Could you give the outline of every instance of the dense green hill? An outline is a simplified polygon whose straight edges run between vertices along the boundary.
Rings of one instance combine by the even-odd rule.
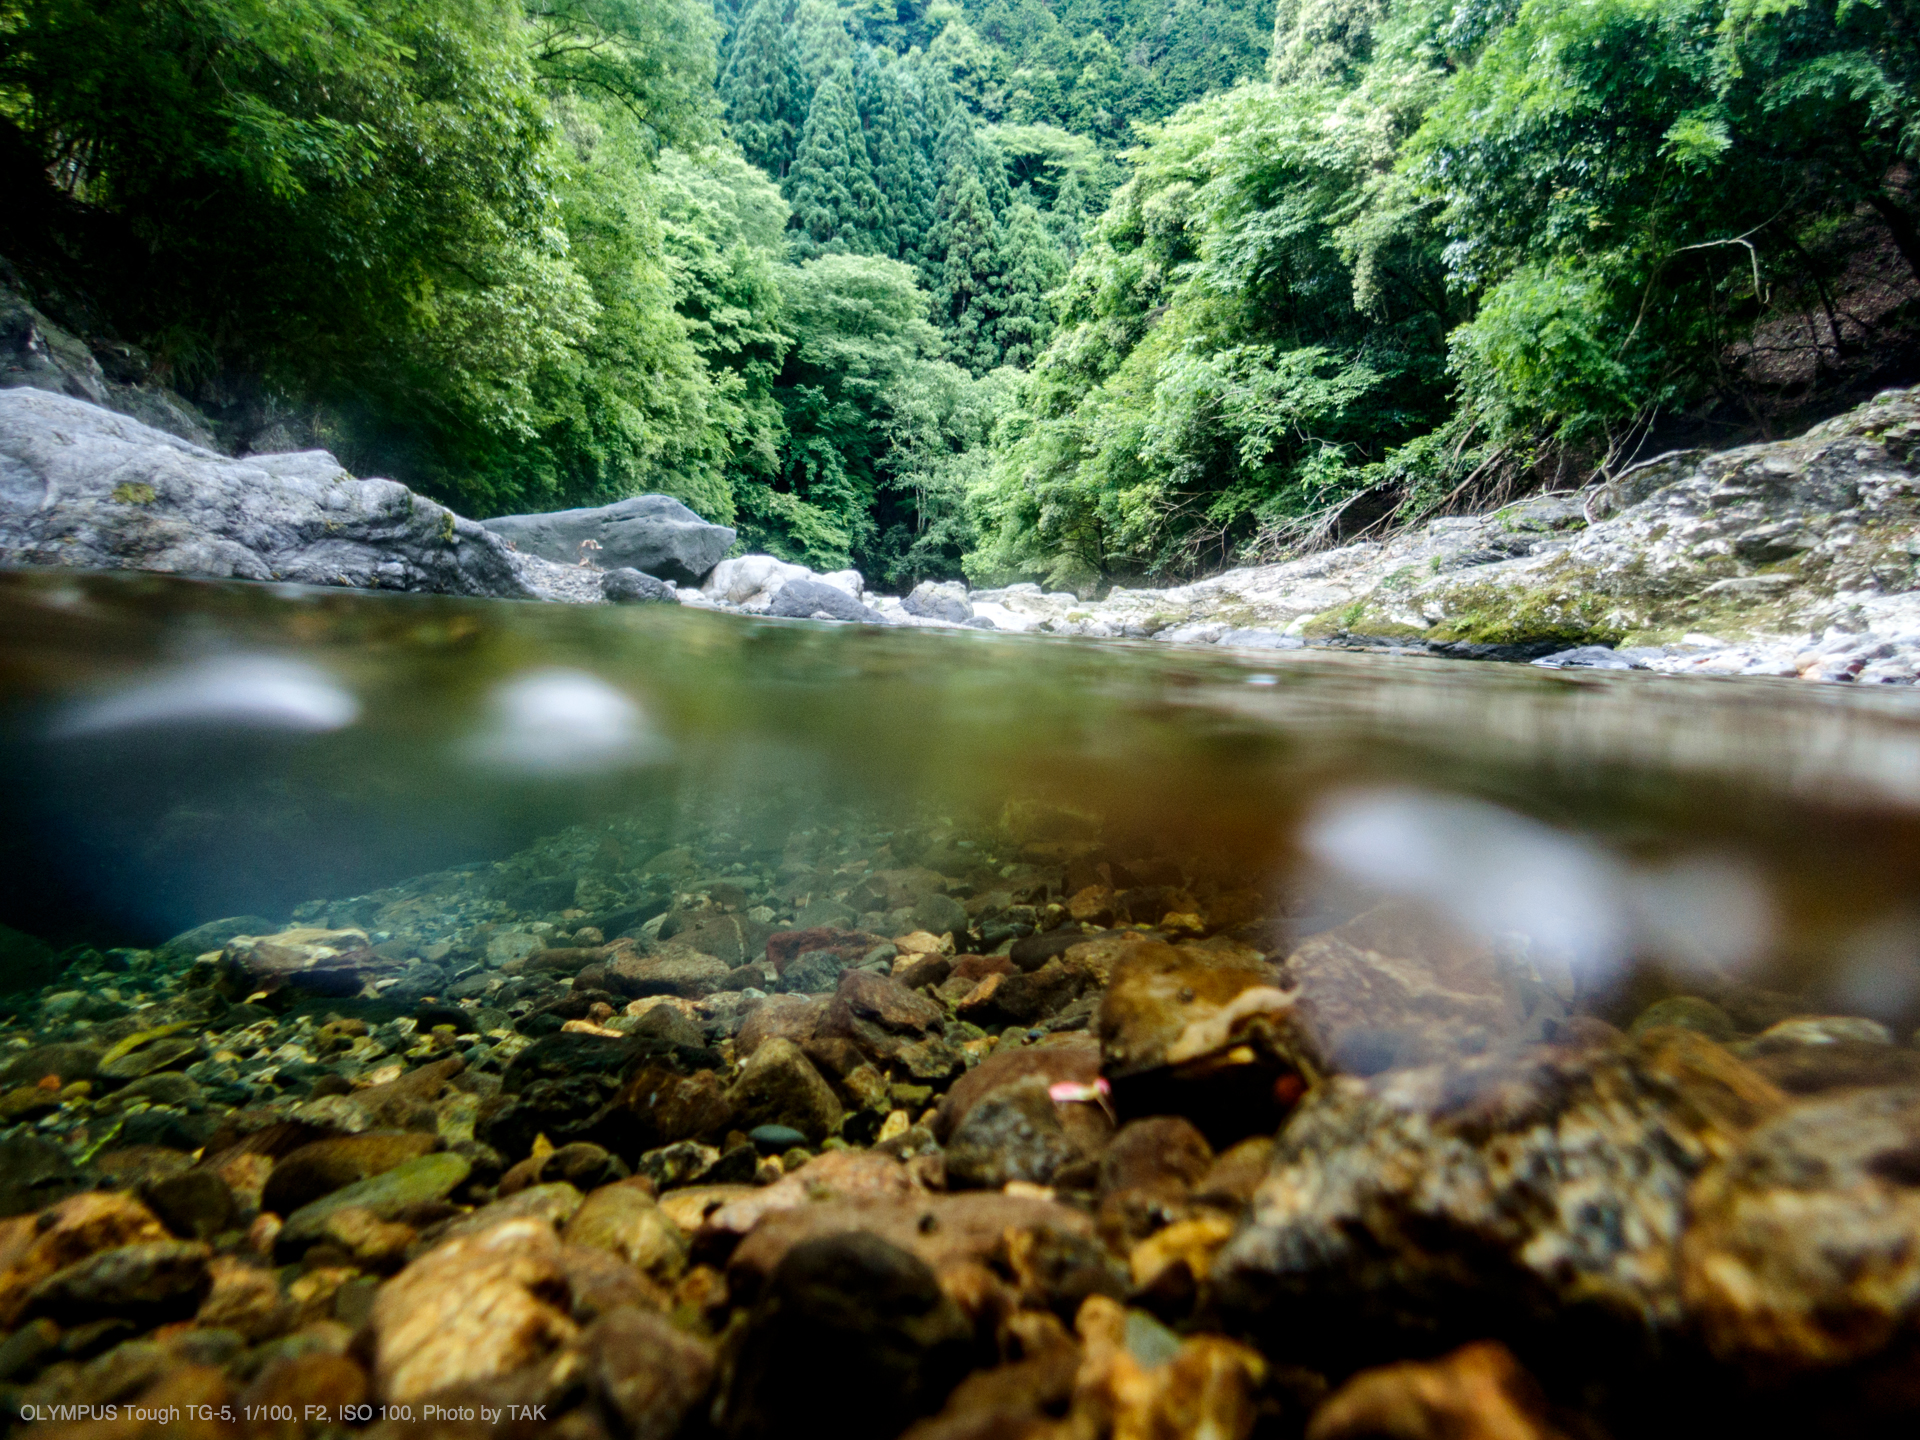
[[[1920,15],[1912,0],[1281,0],[989,0],[847,0],[379,0],[23,0],[0,11],[1,247],[41,304],[125,365],[192,394],[236,440],[291,433],[483,515],[665,490],[742,529],[744,543],[896,585],[930,573],[1096,586],[1111,577],[1192,572],[1339,532],[1364,491],[1370,515],[1535,483],[1573,483],[1659,443],[1765,432],[1914,373],[1920,266]]]

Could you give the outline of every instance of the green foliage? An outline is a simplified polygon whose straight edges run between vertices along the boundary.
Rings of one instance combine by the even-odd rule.
[[[891,254],[895,247],[892,224],[869,157],[861,124],[851,96],[851,71],[845,70],[824,79],[815,93],[796,156],[786,178],[785,189],[793,208],[792,245],[797,257],[834,253]]]
[[[998,333],[1004,297],[1000,231],[983,186],[974,174],[965,174],[935,233],[936,242],[943,255],[940,285],[935,294],[936,317],[948,337],[950,353],[957,363],[978,375],[995,366],[1000,360]]]
[[[784,176],[793,156],[807,112],[808,97],[782,11],[782,0],[754,0],[735,32],[718,86],[729,131],[748,161],[775,178]]]
[[[1092,228],[1065,289],[1060,327],[1001,423],[991,473],[974,497],[983,543],[966,561],[969,574],[1091,584],[1108,575],[1185,572],[1251,555],[1365,487],[1392,486],[1414,506],[1436,503],[1495,468],[1585,472],[1623,455],[1660,413],[1740,401],[1743,381],[1731,356],[1774,315],[1782,288],[1820,294],[1836,263],[1816,253],[1867,214],[1920,279],[1920,210],[1911,179],[1920,151],[1920,14],[1910,0],[1538,0],[1281,0],[1268,81],[1192,105],[1142,134],[1130,177]]]

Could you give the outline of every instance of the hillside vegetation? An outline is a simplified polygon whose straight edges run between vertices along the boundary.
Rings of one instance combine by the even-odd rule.
[[[162,380],[197,400],[235,442],[326,444],[360,473],[390,473],[475,515],[586,504],[657,489],[741,529],[743,544],[894,585],[937,574],[1093,589],[1112,578],[1190,574],[1352,531],[1363,521],[1593,476],[1659,444],[1767,433],[1914,374],[1920,290],[1920,9],[1909,0],[1280,0],[935,0],[720,0],[21,0],[0,9],[0,165],[10,194],[0,247],[33,299],[134,375]]]

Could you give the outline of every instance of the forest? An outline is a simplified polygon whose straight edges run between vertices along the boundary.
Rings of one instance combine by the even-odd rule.
[[[1659,448],[1764,435],[1920,373],[1920,8],[1907,0],[863,0],[255,0],[0,0],[0,257],[38,305],[139,375],[168,384],[238,431],[280,428],[479,517],[665,492],[741,532],[741,545],[829,569],[853,564],[884,589],[944,575],[1079,589],[1205,573],[1534,486],[1574,486]]]

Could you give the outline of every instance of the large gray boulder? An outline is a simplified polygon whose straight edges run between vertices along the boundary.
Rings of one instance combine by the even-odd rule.
[[[511,541],[519,551],[558,563],[573,564],[584,558],[609,569],[631,568],[664,580],[694,584],[711,571],[732,545],[736,532],[728,527],[710,524],[679,501],[665,495],[644,495],[597,507],[492,518],[482,522],[489,531]]]
[[[0,564],[148,570],[175,574],[516,598],[533,597],[516,557],[497,536],[391,480],[354,478],[323,450],[232,459],[84,401],[35,388],[0,389]]]
[[[839,587],[821,580],[809,579],[788,580],[774,597],[767,613],[780,618],[812,618],[821,616],[840,621],[880,624],[886,623],[884,616],[854,598]]]
[[[218,443],[206,420],[185,399],[153,383],[134,383],[124,378],[126,373],[145,373],[147,364],[137,351],[123,345],[101,352],[115,358],[123,379],[110,378],[88,343],[57,325],[11,288],[0,283],[0,388],[26,387],[63,394],[116,411],[203,447],[216,450]],[[0,277],[9,273],[0,260]]]

